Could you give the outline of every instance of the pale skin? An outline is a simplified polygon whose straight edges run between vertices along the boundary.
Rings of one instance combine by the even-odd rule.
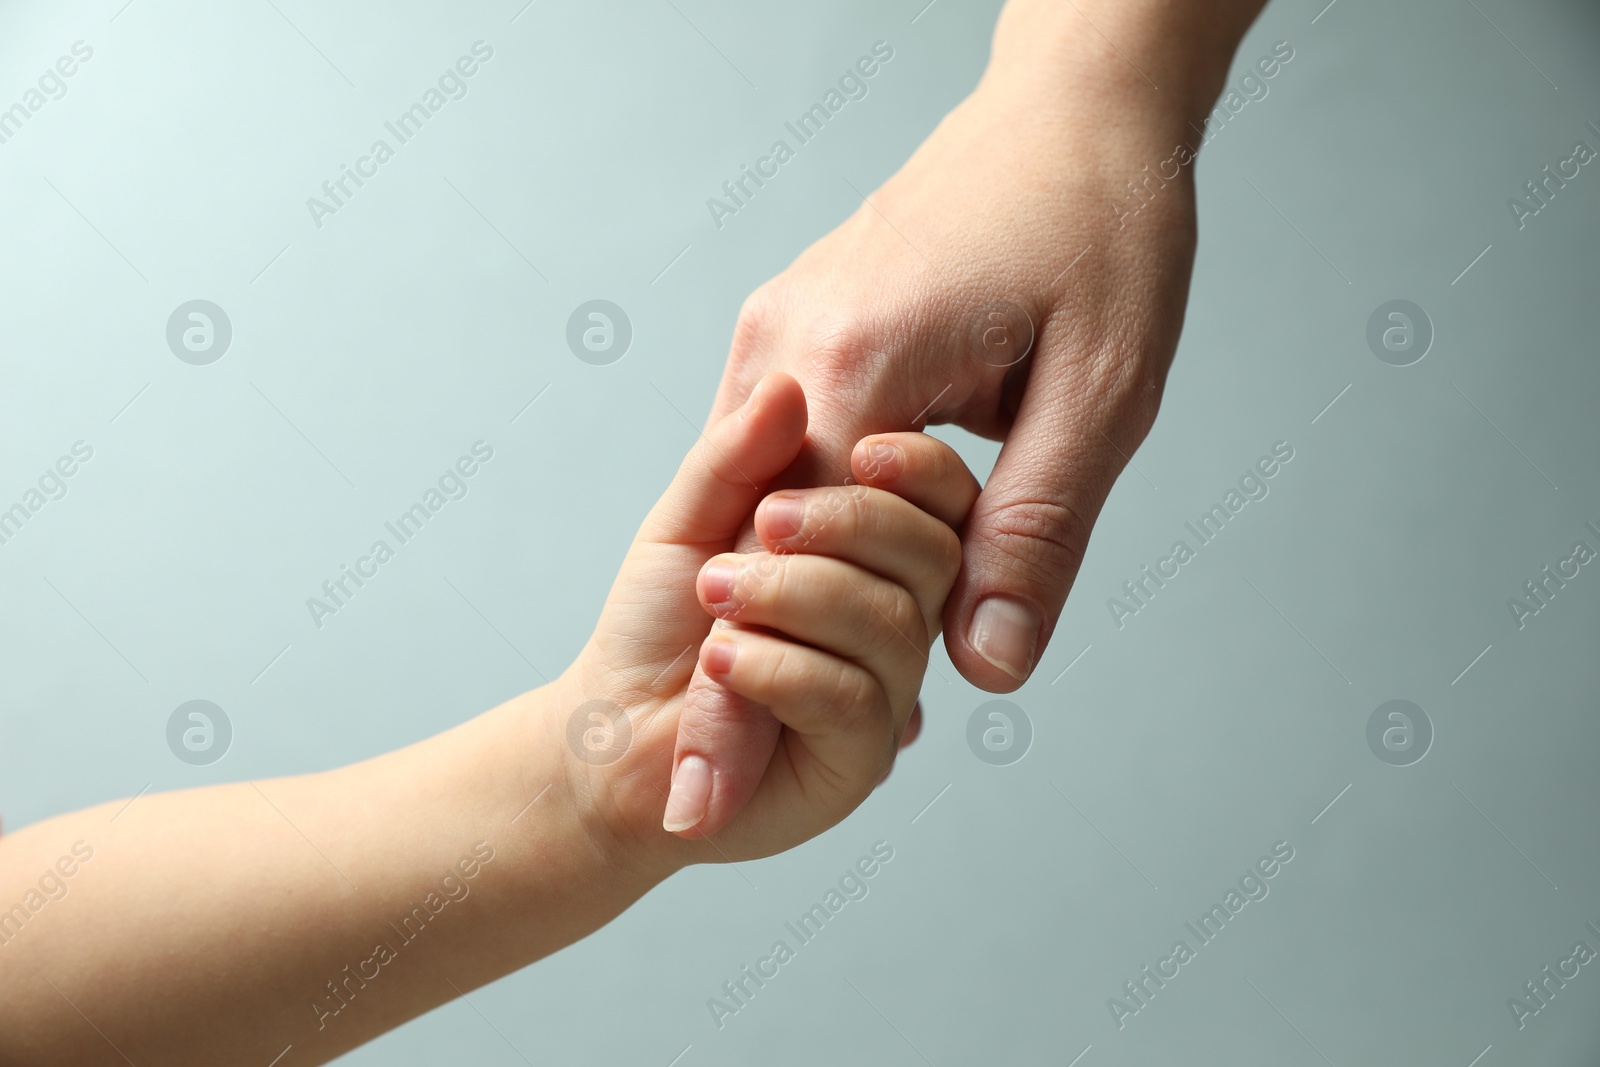
[[[841,821],[882,781],[904,736],[961,552],[956,530],[979,491],[975,479],[949,447],[920,433],[871,435],[856,446],[851,486],[767,493],[766,485],[796,457],[806,432],[805,399],[794,379],[777,373],[706,433],[638,532],[587,645],[562,677],[436,737],[364,762],[318,774],[136,797],[49,819],[0,838],[0,909],[19,903],[30,913],[0,929],[0,1061],[9,1064],[268,1064],[287,1048],[282,1067],[322,1063],[450,999],[538,960],[603,925],[687,864],[753,859],[791,848]],[[684,840],[661,829],[675,736],[688,680],[698,668],[770,710],[785,726],[778,750],[745,812],[713,840]],[[752,517],[764,548],[733,553],[736,534]],[[707,639],[715,618],[731,613],[753,627]],[[733,595],[717,592],[724,567]]]
[[[742,310],[708,435],[738,459],[738,478],[698,448],[635,542],[590,643],[560,679],[410,748],[320,774],[136,798],[52,818],[0,838],[0,909],[63,885],[0,950],[0,1063],[217,1064],[320,1063],[440,1004],[583,938],[683,865],[771,855],[842,820],[887,773],[897,746],[916,732],[916,689],[941,626],[954,665],[978,687],[1010,692],[1037,667],[1109,487],[1151,425],[1182,321],[1195,240],[1191,167],[1131,219],[1118,218],[1125,183],[1194,135],[1261,0],[1008,0],[984,80],[859,212],[753,295]],[[973,356],[972,319],[994,298],[1022,308],[1035,329],[1031,355],[1009,368]],[[572,713],[594,699],[627,709],[633,740],[614,764],[586,762],[567,741]],[[912,429],[947,421],[1007,442],[983,493],[955,455]],[[856,481],[843,506],[823,488],[805,491],[806,513],[830,516],[821,532],[777,554],[781,515],[761,498],[774,488],[836,485]],[[714,559],[743,565],[732,609],[710,606]],[[310,1006],[336,980],[354,995]],[[424,907],[414,942],[395,927]],[[371,964],[383,939],[394,941],[393,960]],[[727,422],[755,394],[754,416]]]
[[[863,435],[949,422],[1005,444],[963,533],[963,568],[944,610],[945,646],[954,665],[971,684],[996,693],[1016,690],[1040,663],[1109,490],[1152,425],[1182,324],[1196,239],[1193,164],[1138,197],[1130,188],[1183,144],[1199,149],[1205,118],[1222,88],[1231,58],[1264,0],[1008,0],[996,28],[990,64],[975,91],[944,119],[906,164],[840,225],[752,295],[742,307],[713,416],[739,403],[754,380],[773,369],[792,373],[814,399],[812,433],[783,485],[819,485],[841,480],[853,442]],[[779,732],[773,717],[702,674],[694,680],[675,759],[702,759],[711,770],[677,781],[667,823],[687,837],[719,833],[742,811],[767,765]],[[1032,351],[1017,364],[977,343],[994,302],[1003,300],[1032,322]]]

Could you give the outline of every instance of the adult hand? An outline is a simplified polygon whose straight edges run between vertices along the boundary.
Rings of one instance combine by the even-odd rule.
[[[780,484],[817,485],[843,482],[852,445],[864,435],[950,422],[1005,444],[963,532],[964,566],[943,612],[946,646],[957,669],[973,684],[995,693],[1015,690],[1030,676],[1049,640],[1110,487],[1152,425],[1181,328],[1196,238],[1191,155],[1239,38],[1261,5],[1260,0],[1216,0],[1174,6],[1152,0],[1010,0],[997,29],[991,63],[976,91],[947,116],[907,163],[844,222],[746,300],[711,419],[736,408],[763,374],[781,369],[798,378],[812,402],[807,444]],[[688,836],[715,834],[744,805],[770,758],[778,727],[764,711],[699,677],[680,725],[677,757],[701,753],[715,766],[715,784],[705,816]]]

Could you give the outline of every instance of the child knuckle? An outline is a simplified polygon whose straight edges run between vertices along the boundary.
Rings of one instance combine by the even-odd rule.
[[[864,642],[870,655],[875,656],[895,652],[910,641],[914,647],[925,627],[920,609],[911,593],[895,585],[890,592],[875,594],[868,635]]]
[[[788,585],[787,570],[782,564],[781,558],[775,555],[763,555],[740,564],[739,597],[740,607],[761,611],[772,610],[774,606],[784,602]]]
[[[843,732],[853,734],[863,732],[871,728],[875,720],[883,718],[882,710],[887,701],[877,680],[868,672],[849,664],[839,663],[835,670],[830,704],[834,711],[836,727]]]
[[[936,537],[935,562],[939,573],[946,585],[953,583],[962,566],[964,553],[963,543],[959,534],[951,527],[941,524]]]
[[[777,692],[799,681],[797,667],[794,661],[795,647],[786,642],[777,642],[767,648],[766,652],[760,657],[763,687],[768,692]]]
[[[922,610],[914,595],[908,590],[902,587],[896,586],[891,597],[893,608],[890,616],[894,621],[897,637],[917,643],[922,641],[924,626]]]
[[[831,486],[817,492],[806,508],[805,528],[803,535],[806,544],[812,544],[825,536],[836,537],[842,516],[846,515],[852,505],[845,486]]]
[[[855,485],[838,487],[839,514],[851,533],[859,534],[870,529],[870,524],[873,513],[871,492],[865,486]]]

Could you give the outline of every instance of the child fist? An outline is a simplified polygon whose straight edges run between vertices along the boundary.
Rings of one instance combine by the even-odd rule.
[[[574,712],[567,725],[574,791],[587,799],[599,830],[669,865],[762,857],[806,841],[849,815],[887,773],[913,710],[944,603],[961,564],[958,528],[979,492],[977,482],[951,448],[921,433],[879,434],[861,440],[851,460],[858,484],[766,493],[764,488],[794,460],[805,437],[805,401],[797,382],[779,373],[761,382],[742,407],[706,432],[642,526],[619,573],[593,636],[557,685]],[[718,704],[691,697],[710,680],[742,698],[738,722],[718,717]],[[738,812],[714,838],[694,831],[718,802]],[[731,548],[752,510],[763,551],[737,554]]]

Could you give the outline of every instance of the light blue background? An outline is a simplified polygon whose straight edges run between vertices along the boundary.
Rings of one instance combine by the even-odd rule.
[[[984,699],[938,654],[924,690],[929,727],[884,788],[839,828],[784,857],[681,874],[591,939],[349,1055],[343,1063],[816,1064],[1367,1064],[1591,1064],[1600,1050],[1600,977],[1591,966],[1519,1033],[1505,1001],[1600,922],[1596,697],[1600,568],[1589,566],[1520,632],[1505,602],[1600,521],[1595,282],[1600,275],[1600,166],[1590,165],[1519,232],[1505,201],[1581,139],[1600,149],[1600,8],[1577,0],[1316,0],[1272,3],[1239,52],[1241,68],[1286,38],[1297,56],[1205,150],[1199,169],[1202,236],[1186,329],[1158,424],[1106,506],[1074,595],[1036,679],[1014,697],[1036,729],[1031,751],[1012,767],[985,766],[966,748],[966,718]],[[8,827],[134,792],[325,769],[428,736],[556,674],[582,644],[629,537],[705,418],[741,298],[857,207],[976,82],[997,3],[738,5],[727,0],[347,5],[98,0],[0,7],[0,108],[81,38],[94,56],[1,151],[0,506],[8,506],[80,438],[95,456],[0,552],[0,804]],[[319,631],[303,604],[479,438],[496,457],[394,562]],[[704,202],[881,38],[897,53],[856,101],[720,231]],[[1196,561],[1119,631],[1106,601],[1281,439],[1296,457]],[[1279,839],[1296,851],[1270,888],[1120,1031],[1106,1004]],[[480,38],[495,57],[339,214],[314,227],[304,203]],[[705,1004],[879,839],[895,860],[721,1031]],[[194,769],[166,750],[167,715],[194,697],[226,708],[236,735],[223,761]],[[1395,369],[1367,350],[1367,316],[1395,297],[1421,304],[1437,331],[1426,359]],[[567,315],[593,297],[623,305],[636,334],[624,360],[593,368],[565,348]],[[1391,768],[1366,747],[1368,715],[1394,697],[1422,705],[1437,731],[1426,759]],[[189,367],[165,346],[168,314],[196,297],[226,308],[235,338],[220,363]],[[996,446],[951,432],[980,473]]]

